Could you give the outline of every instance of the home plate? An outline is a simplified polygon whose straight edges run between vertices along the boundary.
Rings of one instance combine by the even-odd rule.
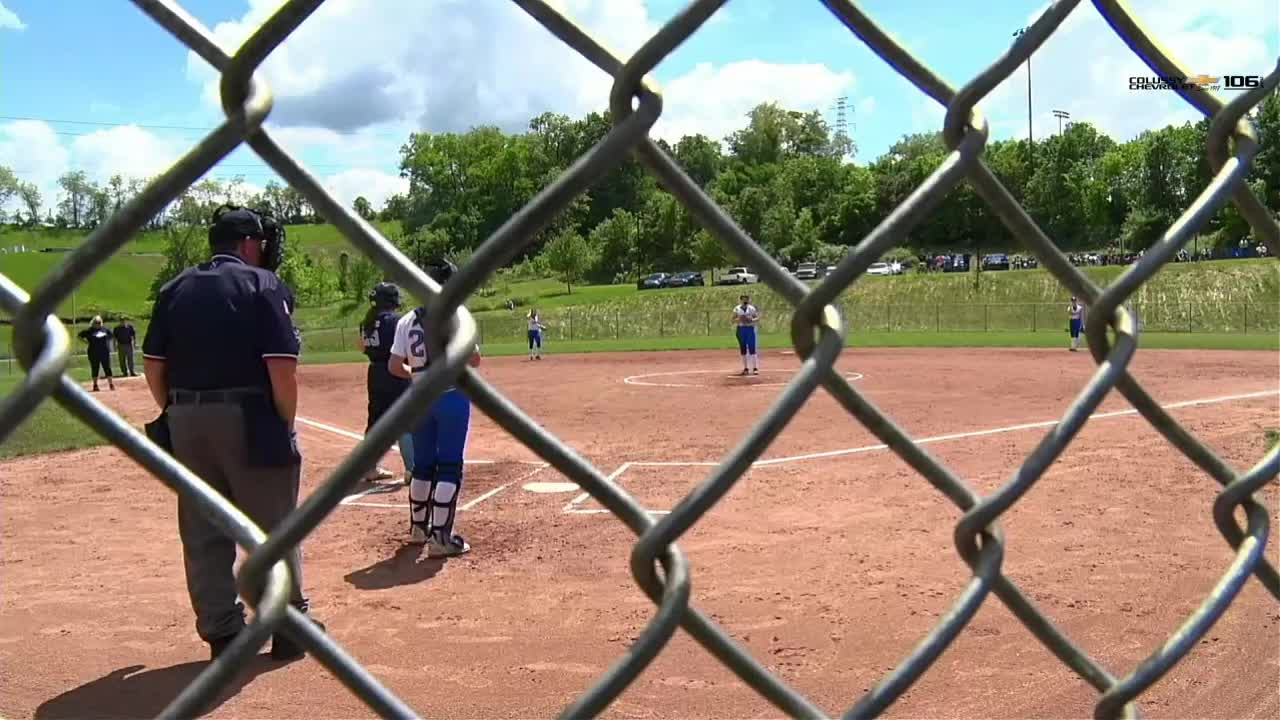
[[[578,484],[571,482],[531,482],[522,486],[524,490],[536,493],[567,493],[576,491],[580,489]]]

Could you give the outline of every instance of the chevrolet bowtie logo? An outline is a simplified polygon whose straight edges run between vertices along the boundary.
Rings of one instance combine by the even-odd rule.
[[[1199,85],[1210,85],[1218,83],[1219,78],[1205,75],[1197,75],[1199,76],[1187,78],[1187,82]]]

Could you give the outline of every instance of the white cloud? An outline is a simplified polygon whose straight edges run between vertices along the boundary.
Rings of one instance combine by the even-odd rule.
[[[325,179],[324,183],[325,189],[339,201],[343,207],[350,209],[356,197],[363,196],[368,200],[374,209],[381,209],[389,197],[394,194],[408,192],[408,180],[392,174],[376,170],[358,168],[341,172]]]
[[[687,134],[701,133],[718,140],[745,125],[747,112],[761,102],[775,101],[787,108],[805,111],[818,110],[825,115],[836,98],[846,93],[855,84],[852,73],[838,73],[821,64],[774,64],[754,59],[718,66],[702,62],[661,89],[664,102],[663,113],[651,133],[672,142]]]
[[[337,133],[321,141],[322,131],[299,129],[294,138],[338,148],[351,145],[352,130],[395,127],[402,143],[409,130],[462,131],[479,124],[495,124],[510,131],[523,131],[531,117],[550,110],[576,116],[595,110],[606,110],[611,79],[511,4],[452,0],[423,4],[414,0],[329,0],[267,60],[262,71],[277,98],[268,123],[275,128],[326,128]],[[790,108],[827,110],[853,83],[853,76],[816,64],[778,64],[747,60],[721,65],[701,64],[663,87],[664,111],[654,134],[670,139],[696,131],[718,138],[742,126],[746,111],[759,102],[776,99]],[[557,4],[576,22],[621,57],[627,57],[657,29],[644,0],[562,0]],[[224,48],[231,52],[272,12],[277,1],[251,0],[249,11],[239,20],[217,24],[212,31]],[[205,103],[217,107],[218,79],[202,60],[190,53],[187,72],[203,84]],[[387,147],[387,143],[365,142],[372,147]]]
[[[23,30],[27,27],[16,14],[5,6],[2,0],[0,0],[0,29],[6,29]]]
[[[70,161],[73,168],[85,171],[89,178],[100,182],[115,174],[133,178],[151,177],[164,171],[181,156],[185,144],[162,138],[135,125],[113,127],[74,138],[70,148]]]
[[[875,111],[877,106],[875,97],[868,96],[858,101],[855,106],[856,110],[855,120],[858,117],[866,117],[872,115]]]
[[[316,126],[345,131],[388,122],[407,122],[430,131],[459,131],[481,122],[521,130],[532,116],[550,109],[577,115],[606,105],[610,78],[510,3],[440,0],[425,4],[417,0],[331,0],[325,3],[267,60],[261,72],[271,86],[276,100],[270,119],[279,126]],[[655,30],[642,0],[561,0],[558,5],[606,46],[626,58]],[[232,52],[280,3],[267,0],[250,0],[250,10],[239,20],[217,24],[212,30],[222,47]],[[192,53],[188,57],[188,74],[203,82],[205,102],[217,107],[217,79],[205,63]]]
[[[35,184],[40,190],[47,205],[52,197],[57,178],[68,168],[70,153],[62,144],[51,126],[41,121],[15,121],[0,125],[0,164],[13,170],[21,181]],[[11,211],[21,206],[14,198],[4,210]]]
[[[1031,69],[1034,137],[1041,138],[1057,132],[1058,122],[1051,112],[1055,108],[1071,113],[1071,121],[1089,122],[1116,139],[1125,141],[1145,130],[1199,119],[1201,115],[1171,91],[1130,91],[1128,77],[1155,75],[1111,28],[1092,5],[1081,4],[1031,58]],[[1230,3],[1202,0],[1162,0],[1138,0],[1131,3],[1135,16],[1160,42],[1192,74],[1268,74],[1280,52],[1280,37],[1275,0],[1234,0]],[[1027,136],[1027,71],[1025,63],[979,105],[991,120],[993,139]],[[1221,98],[1228,101],[1232,95],[1220,93]]]

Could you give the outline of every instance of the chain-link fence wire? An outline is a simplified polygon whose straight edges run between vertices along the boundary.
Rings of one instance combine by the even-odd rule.
[[[1225,104],[1200,87],[1179,90],[1182,97],[1211,119],[1207,151],[1215,175],[1211,183],[1141,260],[1105,289],[1088,280],[1052,243],[981,161],[989,126],[975,106],[1053,33],[1080,0],[1056,1],[996,62],[955,92],[846,0],[823,0],[832,14],[894,69],[947,109],[943,134],[951,154],[931,176],[867,235],[824,281],[812,290],[788,274],[691,180],[648,135],[663,106],[645,76],[723,6],[727,0],[696,0],[676,15],[624,63],[543,0],[513,0],[521,9],[614,80],[609,100],[613,126],[608,134],[485,241],[447,287],[438,287],[366,222],[343,207],[261,127],[272,106],[271,92],[254,73],[264,61],[324,0],[293,0],[282,5],[232,56],[217,46],[208,30],[171,0],[131,1],[220,72],[224,122],[99,228],[29,296],[0,274],[0,307],[15,318],[15,346],[26,374],[17,389],[0,402],[0,442],[46,398],[52,397],[178,493],[188,496],[250,553],[237,577],[240,591],[257,611],[247,630],[161,713],[162,718],[194,716],[276,630],[293,637],[376,713],[389,718],[416,715],[340,646],[286,603],[292,579],[282,558],[317,527],[385,451],[451,384],[460,386],[480,410],[593,496],[638,536],[630,561],[633,578],[658,608],[629,651],[562,713],[567,718],[600,714],[656,657],[680,627],[768,702],[791,717],[825,717],[825,712],[774,675],[690,602],[690,569],[677,540],[729,491],[820,386],[964,513],[954,530],[954,544],[973,575],[948,612],[897,667],[842,715],[872,717],[887,709],[949,647],[991,593],[1004,603],[1046,648],[1099,692],[1096,717],[1135,716],[1135,699],[1180,660],[1226,610],[1251,574],[1280,600],[1280,576],[1263,555],[1271,517],[1251,495],[1280,471],[1280,448],[1273,448],[1245,472],[1231,467],[1161,409],[1127,370],[1139,343],[1139,317],[1124,301],[1182,248],[1211,214],[1230,198],[1274,257],[1280,250],[1280,227],[1242,182],[1259,147],[1246,112],[1280,84],[1280,62],[1261,85]],[[240,144],[247,144],[388,274],[427,306],[429,344],[437,360],[280,527],[267,536],[223,497],[66,377],[70,337],[51,311],[151,218]],[[789,331],[803,366],[770,409],[704,480],[659,521],[579,454],[544,429],[465,363],[477,342],[477,325],[461,303],[579,194],[628,156],[632,152],[699,221],[794,308]],[[965,179],[1048,271],[1093,308],[1085,328],[1098,369],[1062,417],[999,490],[981,497],[833,370],[847,331],[834,299]],[[1002,570],[1005,540],[999,521],[1068,446],[1088,417],[1115,388],[1174,446],[1223,487],[1212,506],[1212,518],[1236,557],[1198,608],[1138,666],[1118,678],[1065,636]],[[1115,0],[1095,0],[1095,6],[1119,36],[1159,75],[1188,76]]]
[[[835,302],[850,332],[882,334],[893,333],[1032,333],[1064,337],[1069,328],[1065,303],[868,303],[842,298]],[[560,342],[576,343],[575,348],[596,347],[607,349],[609,345],[590,346],[596,342],[666,338],[676,340],[724,335],[730,322],[725,310],[686,309],[684,304],[671,303],[674,307],[640,305],[616,306],[610,305],[551,308],[538,313],[546,327],[541,335],[548,348]],[[1173,334],[1200,334],[1273,337],[1280,332],[1280,303],[1274,302],[1128,302],[1146,332]],[[354,322],[343,326],[301,326],[303,353],[359,353],[360,328]],[[476,315],[477,341],[488,347],[496,345],[524,345],[527,341],[527,316],[519,311],[511,313]],[[789,332],[789,317],[776,299],[756,300],[752,301],[763,313],[757,329],[763,339]],[[9,337],[9,327],[0,323],[0,375],[22,374],[23,370]],[[73,342],[68,368],[88,368],[89,364],[84,342]],[[123,375],[116,344],[111,351],[113,374]],[[142,366],[141,347],[135,342],[133,353],[135,371]],[[149,322],[139,319],[134,328],[143,337]]]

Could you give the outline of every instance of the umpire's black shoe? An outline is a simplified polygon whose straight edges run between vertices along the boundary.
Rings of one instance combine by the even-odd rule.
[[[290,661],[299,659],[305,656],[305,650],[291,639],[282,633],[273,634],[272,644],[270,655],[273,660],[282,661]],[[324,624],[314,619],[309,618],[322,633],[326,629]]]
[[[222,637],[207,641],[210,649],[210,660],[216,660],[219,656],[225,652],[230,645],[236,638],[237,633]]]

